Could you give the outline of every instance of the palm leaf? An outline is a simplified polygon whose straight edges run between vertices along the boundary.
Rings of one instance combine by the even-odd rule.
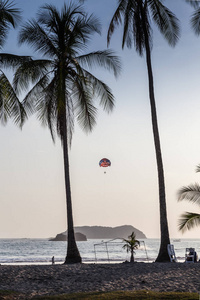
[[[78,79],[74,82],[74,86],[73,91],[74,89],[73,95],[77,100],[75,103],[74,107],[75,111],[75,114],[80,125],[85,131],[91,131],[96,123],[96,116],[97,110],[93,104],[93,99],[90,86],[87,84],[85,85],[82,81],[77,78]]]
[[[200,165],[197,165],[196,170],[196,172],[200,172]]]
[[[24,123],[27,116],[23,106],[16,95],[11,84],[3,72],[1,72],[0,77],[0,91],[1,89],[0,98],[0,118],[1,122],[5,125],[7,122],[8,118],[12,118],[13,119],[15,124],[20,126],[21,128]]]
[[[20,66],[24,61],[29,61],[31,58],[28,56],[21,56],[5,53],[0,53],[0,67],[6,69],[4,68],[8,68],[12,67],[13,69]]]
[[[197,36],[198,35],[200,34],[200,8],[198,8],[194,13],[192,16],[191,20],[191,24],[192,28]]]
[[[68,95],[68,98],[66,102],[66,107],[67,123],[67,133],[69,146],[71,147],[73,133],[74,131],[74,108],[73,101],[71,95]]]
[[[186,2],[190,4],[193,8],[198,8],[200,3],[199,4],[199,0],[185,0]]]
[[[28,89],[30,84],[33,85],[37,83],[43,76],[48,74],[48,69],[49,69],[51,65],[51,61],[47,60],[34,60],[30,59],[22,62],[20,66],[17,69],[14,76],[13,85],[16,91],[19,93],[23,90],[27,90]]]
[[[57,108],[55,100],[56,98],[56,79],[54,78],[49,82],[45,75],[38,84],[38,85],[33,88],[37,90],[32,92],[35,93],[36,97],[36,106],[37,116],[43,126],[48,126],[48,127],[50,131],[53,142],[55,142],[55,135],[57,120]],[[58,132],[61,138],[61,134],[59,130]],[[39,92],[40,89],[40,94]]]
[[[193,203],[198,203],[196,204],[200,205],[200,185],[196,183],[193,185],[191,185],[186,187],[182,187],[178,192],[178,201],[186,200]]]
[[[9,31],[10,27],[11,26],[15,28],[21,18],[21,10],[18,9],[14,7],[13,2],[10,2],[7,0],[3,1],[0,1],[0,47],[1,49],[4,44]]]
[[[122,16],[125,10],[126,6],[126,1],[122,0],[118,2],[120,3],[119,4],[114,14],[110,23],[107,35],[107,42],[109,46],[111,37],[112,36],[114,32],[116,27],[120,25],[122,22]]]
[[[98,98],[100,98],[100,104],[103,108],[103,109],[109,113],[110,112],[112,112],[114,105],[115,100],[111,90],[108,86],[107,84],[97,78],[89,72],[85,70],[86,78],[90,81],[91,87],[92,91],[93,89],[93,94]]]
[[[22,28],[19,35],[19,43],[20,45],[24,43],[25,43],[31,46],[36,51],[43,54],[43,55],[47,55],[50,57],[56,55],[56,51],[55,46],[53,43],[53,39],[50,39],[48,35],[43,28],[39,25],[37,21],[33,19],[33,20],[26,23]]]
[[[121,62],[119,58],[115,55],[114,56],[114,52],[110,50],[103,50],[105,51],[100,51],[92,52],[86,55],[81,55],[83,56],[76,57],[76,59],[79,63],[84,65],[87,67],[91,68],[96,66],[105,68],[106,69],[113,72],[116,78],[120,73],[121,69]]]
[[[180,219],[179,220],[178,226],[180,231],[185,232],[187,230],[189,230],[195,227],[200,225],[200,214],[187,212],[183,214],[182,214]]]
[[[179,21],[175,15],[165,6],[162,4],[160,0],[148,0],[148,2],[152,15],[152,17],[155,23],[160,31],[171,46],[175,46],[179,38],[180,32],[179,25]]]

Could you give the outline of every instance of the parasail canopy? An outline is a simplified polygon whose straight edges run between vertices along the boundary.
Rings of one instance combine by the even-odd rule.
[[[105,158],[104,158],[100,160],[99,165],[101,167],[107,167],[111,166],[111,161],[109,159]]]

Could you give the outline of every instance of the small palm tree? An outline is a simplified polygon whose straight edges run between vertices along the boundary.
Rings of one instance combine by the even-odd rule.
[[[16,67],[19,61],[19,57],[11,54],[4,53],[0,53],[0,120],[4,126],[6,124],[8,119],[11,118],[15,120],[13,121],[21,127],[24,122],[26,115],[22,105],[13,89],[13,88],[4,72],[4,68],[11,67],[9,66]],[[13,2],[6,0],[4,1],[0,1],[0,49],[1,51],[6,41],[7,37],[10,27],[15,28],[20,20],[21,15],[21,11],[13,6]]]
[[[195,185],[190,185],[186,187],[182,187],[178,192],[178,201],[186,200],[192,203],[194,203],[200,206],[200,185],[197,183],[193,184]],[[196,213],[188,212],[186,212],[182,214],[180,219],[179,220],[178,227],[180,231],[184,232],[193,228],[200,225],[200,214]],[[196,169],[196,172],[200,172],[200,165],[198,165]]]
[[[131,232],[133,233],[129,236],[127,237],[130,239],[124,239],[122,240],[126,243],[123,246],[123,248],[127,250],[127,254],[129,252],[131,253],[130,262],[134,262],[134,256],[135,252],[134,250],[138,249],[139,245],[140,247],[140,243],[137,239],[136,241],[136,236],[134,232]]]
[[[23,102],[27,112],[32,113],[36,112],[40,121],[49,128],[54,142],[56,132],[61,141],[63,149],[65,181],[68,232],[67,255],[65,259],[65,263],[76,263],[81,262],[81,257],[75,241],[72,207],[69,166],[69,156],[68,152],[73,132],[75,117],[84,130],[90,131],[95,124],[97,110],[93,103],[96,98],[100,100],[100,104],[107,112],[111,111],[114,105],[114,97],[109,87],[90,72],[88,70],[91,66],[102,67],[113,72],[117,76],[120,70],[120,61],[111,50],[99,51],[84,54],[91,37],[94,33],[100,33],[100,25],[97,19],[92,15],[87,15],[83,10],[82,6],[64,5],[60,13],[55,6],[47,4],[41,8],[37,20],[33,20],[25,24],[20,32],[19,39],[20,44],[26,43],[42,54],[44,58],[34,60],[31,58],[25,60],[17,70],[15,74],[14,83],[15,88],[19,93],[21,89],[28,89],[30,82],[32,87],[27,94]]]

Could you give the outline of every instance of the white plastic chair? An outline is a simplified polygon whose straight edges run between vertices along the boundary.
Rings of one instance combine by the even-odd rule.
[[[195,261],[195,248],[186,248],[185,258],[185,262],[188,263],[194,263]]]
[[[174,245],[170,244],[168,244],[167,247],[168,252],[170,260],[170,262],[177,262],[177,260],[174,249]]]

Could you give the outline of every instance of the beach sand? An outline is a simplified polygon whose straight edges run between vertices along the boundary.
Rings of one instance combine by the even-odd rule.
[[[200,292],[200,263],[191,264],[179,263],[136,263],[132,264],[131,263],[111,264],[87,264],[61,265],[57,264],[53,265],[20,265],[0,265],[0,290],[13,290],[24,294],[24,299],[28,299],[36,295],[49,295],[66,293],[79,292],[105,291],[120,290],[143,290],[166,291],[189,292]]]

